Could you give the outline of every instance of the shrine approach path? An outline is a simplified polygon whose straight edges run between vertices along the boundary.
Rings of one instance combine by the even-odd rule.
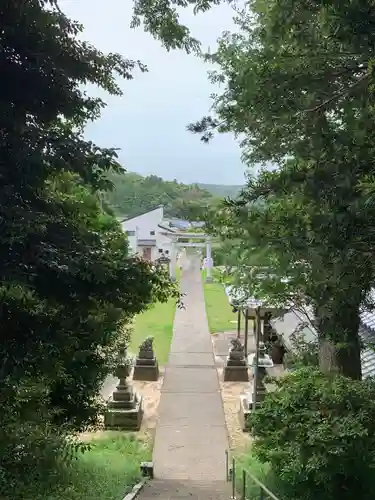
[[[225,452],[228,448],[228,438],[218,377],[211,338],[208,328],[199,260],[193,258],[182,274],[180,283],[184,308],[176,310],[173,335],[168,362],[166,367],[159,406],[159,416],[154,442],[153,459],[155,480],[151,481],[142,491],[139,496],[140,500],[186,498],[208,500],[213,499],[222,500],[230,498],[229,486],[225,481],[226,475]]]

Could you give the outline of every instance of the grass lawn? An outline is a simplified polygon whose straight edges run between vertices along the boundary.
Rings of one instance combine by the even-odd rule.
[[[240,496],[242,489],[242,470],[244,470],[248,473],[253,475],[260,481],[272,492],[277,496],[278,492],[278,488],[275,480],[270,473],[270,468],[268,464],[262,464],[252,455],[250,449],[247,452],[243,453],[236,457],[236,489]],[[252,479],[247,475],[246,488],[246,498],[249,500],[258,500],[260,497],[260,489]]]
[[[150,448],[133,434],[127,433],[113,432],[108,436],[91,441],[92,449],[81,455],[68,467],[61,472],[61,477],[56,477],[55,486],[43,492],[41,486],[29,497],[21,497],[26,500],[121,500],[140,479],[139,465],[141,461],[150,460],[151,454]]]
[[[236,330],[237,314],[232,312],[232,308],[229,304],[227,296],[226,296],[223,284],[218,281],[217,272],[216,274],[214,268],[212,273],[213,279],[213,283],[205,283],[205,271],[202,271],[203,282],[206,310],[210,333],[216,333],[226,331]],[[231,321],[235,321],[235,323],[231,323]]]
[[[147,310],[135,318],[134,329],[129,350],[132,353],[137,353],[139,346],[144,339],[149,336],[154,336],[154,349],[156,358],[161,365],[165,365],[167,363],[173,331],[173,325],[176,307],[175,299],[171,299],[166,303],[157,303]],[[176,269],[176,277],[179,282],[180,270]]]
[[[269,464],[261,463],[251,452],[251,446],[245,452],[241,453],[236,456],[236,489],[239,497],[241,496],[242,490],[242,470],[247,471],[246,490],[246,496],[247,500],[258,500],[260,497],[260,487],[250,478],[250,474],[260,481],[272,493],[279,498],[285,498],[285,496],[281,494],[281,486],[277,477],[272,472]],[[266,495],[265,493],[265,498],[270,498]]]

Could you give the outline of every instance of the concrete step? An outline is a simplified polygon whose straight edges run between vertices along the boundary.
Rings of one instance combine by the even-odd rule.
[[[231,494],[230,483],[223,481],[213,481],[209,482],[201,481],[190,481],[162,480],[156,479],[147,483],[138,496],[138,500],[154,500],[158,499],[163,500],[230,500]]]

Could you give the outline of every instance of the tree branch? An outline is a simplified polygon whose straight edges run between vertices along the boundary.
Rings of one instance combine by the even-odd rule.
[[[344,95],[347,94],[357,86],[361,84],[364,81],[369,78],[370,74],[366,72],[366,74],[361,76],[357,81],[352,84],[347,88],[341,91],[336,93],[332,96],[313,108],[307,109],[302,112],[307,113],[309,113],[318,111],[323,108],[325,107],[332,102],[336,101],[337,100]]]

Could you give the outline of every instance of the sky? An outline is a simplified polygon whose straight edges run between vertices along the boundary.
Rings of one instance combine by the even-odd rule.
[[[119,81],[124,96],[116,97],[100,94],[98,90],[93,90],[108,103],[100,119],[87,127],[86,136],[101,146],[120,148],[119,157],[125,169],[145,175],[154,174],[168,180],[176,179],[184,183],[240,184],[244,182],[244,166],[241,162],[239,146],[230,134],[217,136],[210,144],[203,144],[198,137],[186,131],[186,126],[209,113],[211,102],[208,96],[219,89],[209,82],[207,76],[208,66],[202,61],[181,51],[168,52],[155,40],[140,27],[135,30],[129,28],[132,12],[132,0],[59,0],[60,7],[69,17],[82,23],[85,29],[83,38],[103,52],[117,52],[129,59],[141,60],[148,68],[148,73],[135,72],[133,81]],[[191,29],[193,35],[201,41],[203,49],[214,48],[217,40],[223,30],[233,28],[231,8],[227,5],[223,5],[197,17],[184,11],[183,20]]]

